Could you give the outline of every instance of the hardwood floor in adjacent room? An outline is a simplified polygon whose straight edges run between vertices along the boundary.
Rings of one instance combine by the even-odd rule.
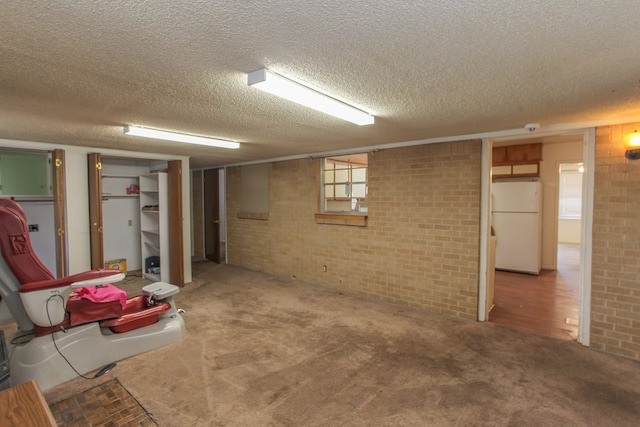
[[[495,285],[494,306],[489,315],[489,320],[518,330],[561,339],[572,340],[577,339],[578,319],[579,258],[580,250],[580,245],[562,244],[558,246],[558,270],[542,270],[539,276],[496,270]]]

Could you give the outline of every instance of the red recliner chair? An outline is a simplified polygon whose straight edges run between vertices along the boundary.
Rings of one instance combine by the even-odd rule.
[[[95,294],[98,290],[91,292],[74,292],[82,288],[120,281],[126,276],[118,270],[96,269],[56,279],[32,251],[24,210],[12,199],[0,199],[0,296],[17,324],[18,330],[10,342],[14,346],[10,368],[11,382],[16,385],[34,378],[43,390],[121,359],[180,340],[185,332],[183,319],[173,300],[173,295],[179,292],[179,287],[159,281],[145,286],[141,295],[121,301],[95,302],[83,298],[80,293]]]

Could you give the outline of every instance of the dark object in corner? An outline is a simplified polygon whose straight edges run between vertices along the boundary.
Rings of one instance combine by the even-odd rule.
[[[111,363],[105,366],[97,372],[94,376],[94,378],[97,378],[107,373],[116,367],[116,363]]]
[[[10,386],[10,374],[9,357],[5,340],[4,331],[0,330],[0,391],[8,389]]]

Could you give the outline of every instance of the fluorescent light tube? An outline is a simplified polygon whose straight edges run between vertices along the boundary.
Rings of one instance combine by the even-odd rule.
[[[124,134],[159,139],[186,143],[203,145],[223,148],[234,149],[239,148],[240,144],[237,142],[185,134],[165,131],[155,129],[132,126],[126,125],[128,126],[124,126]]]
[[[335,117],[360,125],[368,125],[374,123],[375,117],[367,112],[358,109],[286,78],[273,73],[264,68],[255,71],[248,74],[248,85],[316,110]]]

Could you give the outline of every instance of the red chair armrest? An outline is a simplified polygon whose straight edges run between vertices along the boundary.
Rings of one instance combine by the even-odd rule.
[[[107,278],[113,276],[114,278],[118,275],[122,274],[122,271],[117,269],[96,269],[56,279],[46,280],[28,283],[21,286],[19,292],[29,292],[70,286],[74,283],[87,280],[91,280],[103,278]]]

